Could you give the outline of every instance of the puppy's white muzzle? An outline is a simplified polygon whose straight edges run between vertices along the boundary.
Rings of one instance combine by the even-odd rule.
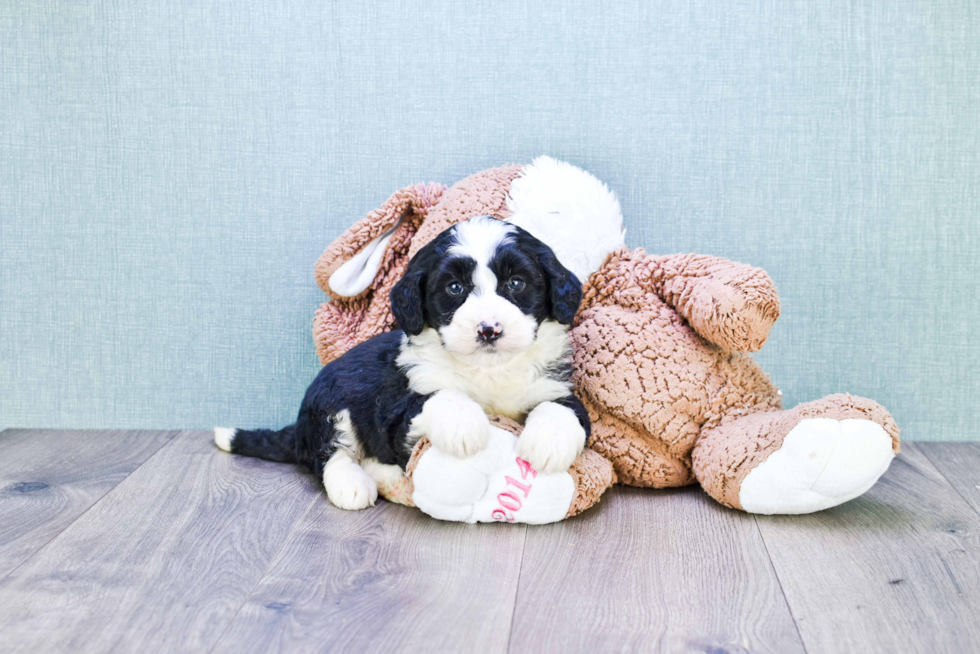
[[[518,307],[495,293],[487,294],[474,293],[469,296],[455,313],[450,324],[440,328],[439,332],[447,350],[463,360],[471,357],[482,358],[488,356],[501,357],[508,359],[525,351],[534,344],[537,325],[535,319],[522,313]]]

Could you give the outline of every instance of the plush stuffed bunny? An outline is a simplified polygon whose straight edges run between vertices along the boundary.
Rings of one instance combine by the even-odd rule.
[[[779,314],[778,294],[763,270],[715,257],[695,255],[656,256],[625,248],[620,205],[610,190],[597,179],[572,165],[541,156],[528,166],[507,166],[477,173],[447,189],[435,184],[405,187],[330,245],[316,265],[316,279],[331,299],[319,309],[314,324],[314,340],[324,365],[365,339],[395,327],[387,295],[414,253],[447,227],[474,216],[489,215],[517,224],[552,247],[561,262],[584,281],[584,298],[571,331],[574,384],[594,423],[588,449],[561,481],[545,480],[512,453],[520,425],[497,422],[492,446],[472,460],[455,460],[420,443],[406,478],[381,485],[382,495],[416,505],[437,518],[470,521],[550,522],[590,507],[612,482],[660,489],[699,482],[708,494],[728,507],[764,514],[801,514],[832,507],[864,493],[883,473],[899,448],[898,427],[885,409],[873,401],[849,395],[831,395],[784,411],[777,388],[747,353],[760,350]]]

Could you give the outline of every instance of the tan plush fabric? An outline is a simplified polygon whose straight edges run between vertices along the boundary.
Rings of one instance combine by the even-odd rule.
[[[501,219],[509,218],[510,213],[506,205],[507,194],[512,181],[519,176],[523,166],[509,165],[483,171],[470,176],[455,184],[445,192],[438,206],[431,213],[429,217],[419,229],[409,251],[409,258],[444,230],[460,222],[476,216],[490,216]]]
[[[865,417],[881,424],[892,437],[898,452],[898,428],[885,409],[873,401],[851,396],[830,396],[783,412],[779,392],[748,353],[760,350],[780,312],[778,295],[770,277],[761,269],[715,257],[689,254],[658,256],[624,248],[612,253],[603,266],[585,282],[583,301],[570,334],[573,350],[573,376],[577,394],[588,409],[593,425],[589,448],[612,463],[613,472],[605,473],[599,459],[587,453],[569,472],[594,481],[578,483],[583,506],[590,506],[613,479],[625,484],[659,488],[680,486],[698,481],[718,501],[738,509],[738,489],[744,476],[780,446],[785,435],[804,417]],[[446,190],[412,230],[411,244],[391,256],[389,269],[382,270],[366,305],[348,304],[342,316],[324,306],[318,314],[315,337],[322,360],[392,327],[387,295],[394,280],[403,270],[408,258],[441,231],[472,216],[489,215],[507,219],[506,197],[512,182],[521,173],[521,166],[505,166],[473,175]],[[349,243],[366,242],[364,234],[383,234],[381,227],[362,227],[360,222],[342,250],[348,259],[358,250]],[[325,271],[339,258],[336,254],[324,266]]]
[[[494,415],[490,417],[491,424],[512,434],[519,437],[523,427],[516,421],[505,416]]]
[[[576,459],[568,471],[572,478],[576,489],[566,517],[572,517],[593,506],[600,501],[601,495],[618,481],[612,465],[606,458],[592,450],[586,448]]]
[[[315,277],[318,284],[333,300],[322,304],[314,319],[313,334],[318,356],[324,365],[343,354],[355,345],[392,328],[395,323],[388,298],[391,288],[404,273],[409,259],[408,252],[416,233],[432,207],[439,202],[444,191],[443,185],[430,183],[413,185],[397,191],[378,209],[370,213],[332,243],[320,257],[315,267]],[[338,296],[329,286],[330,276],[345,262],[355,255],[370,242],[392,228],[400,220],[402,220],[389,242],[380,264],[378,276],[366,291],[352,298]]]
[[[692,456],[694,469],[701,484],[712,497],[729,507],[740,509],[739,492],[742,481],[749,472],[763,462],[772,453],[779,449],[785,436],[802,420],[810,418],[855,419],[867,419],[881,425],[892,440],[892,447],[896,453],[900,451],[899,429],[892,417],[882,406],[870,400],[847,394],[835,394],[782,411],[766,411],[743,416],[706,431],[697,442]]]
[[[777,389],[747,352],[760,349],[779,313],[778,295],[769,277],[760,269],[714,257],[691,255],[652,256],[639,249],[618,251],[586,282],[584,299],[571,334],[574,354],[573,371],[576,387],[594,422],[589,446],[612,461],[620,482],[636,486],[673,487],[699,481],[714,498],[737,509],[738,487],[745,475],[781,445],[783,437],[802,419],[809,417],[845,418],[864,417],[883,425],[898,449],[898,429],[890,415],[876,402],[852,396],[832,396],[783,411]],[[697,445],[700,455],[691,461]]]
[[[778,300],[769,277],[759,269],[717,258],[691,255],[651,256],[640,249],[615,253],[586,283],[583,302],[570,335],[574,350],[573,373],[576,387],[594,422],[589,446],[613,461],[620,483],[661,488],[685,485],[695,480],[689,457],[702,428],[743,412],[779,408],[779,398],[768,378],[749,356],[731,350],[759,349],[779,311]],[[694,326],[723,341],[728,348],[709,343]]]
[[[414,492],[414,488],[411,478],[407,474],[393,481],[385,479],[377,481],[378,492],[380,496],[391,502],[401,504],[413,508],[416,506],[412,498]]]
[[[410,477],[418,464],[418,462],[421,457],[431,445],[431,443],[427,437],[423,437],[416,443],[411,456],[406,466],[406,475]]]

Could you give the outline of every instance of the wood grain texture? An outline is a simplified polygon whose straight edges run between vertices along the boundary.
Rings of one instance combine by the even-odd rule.
[[[0,559],[0,580],[35,553],[124,479],[178,432],[172,431],[38,430],[7,430],[0,434]]]
[[[529,529],[511,638],[510,652],[594,652],[599,651],[773,653],[804,652],[753,517],[721,507],[696,487],[661,491],[616,487],[594,509],[566,522]]]
[[[229,455],[214,449],[209,432],[7,431],[0,434],[0,563],[15,561],[0,583],[0,652],[173,651],[432,651],[503,652],[652,651],[713,653],[808,652],[969,652],[980,638],[980,504],[977,493],[980,447],[975,444],[903,444],[903,453],[869,494],[840,507],[810,516],[753,517],[718,506],[696,488],[659,491],[615,487],[597,507],[572,520],[548,526],[464,525],[434,521],[415,510],[387,503],[359,513],[339,511],[323,498],[318,480],[289,466]]]
[[[470,525],[435,521],[415,509],[380,501],[372,510],[344,512],[322,501],[314,505],[214,651],[219,652],[502,652],[506,649],[526,530],[524,525]]]
[[[916,443],[916,447],[925,455],[959,493],[976,511],[980,514],[980,443]]]
[[[206,651],[218,637],[288,537],[294,525],[319,496],[319,481],[289,466],[229,455],[214,448],[210,432],[182,432],[44,548],[0,583],[0,627],[6,652]]]
[[[836,508],[807,516],[756,517],[767,547],[805,644],[809,652],[923,652],[974,652],[980,637],[980,518],[914,444],[902,443],[903,451],[879,482],[865,495]]]

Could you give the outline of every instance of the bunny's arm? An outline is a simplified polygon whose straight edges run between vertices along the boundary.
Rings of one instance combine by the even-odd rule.
[[[741,352],[757,352],[766,341],[771,327],[779,317],[780,307],[778,295],[774,283],[764,270],[718,257],[690,254],[659,256],[648,255],[636,269],[637,280],[675,309],[704,338],[728,351]]]

